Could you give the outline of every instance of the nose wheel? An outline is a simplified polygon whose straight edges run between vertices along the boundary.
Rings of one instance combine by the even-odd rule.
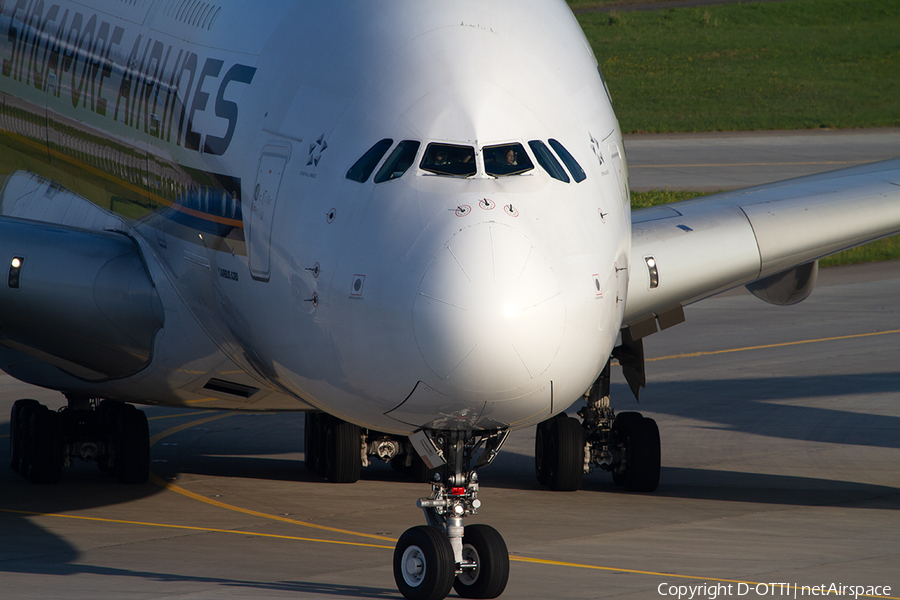
[[[400,591],[408,600],[441,600],[447,596],[454,584],[455,570],[452,547],[444,531],[434,526],[418,526],[407,530],[398,541],[394,554],[394,577]]]
[[[475,514],[482,503],[478,499],[478,475],[469,466],[473,453],[483,447],[475,469],[485,466],[493,460],[507,436],[507,431],[476,437],[471,432],[437,432],[429,442],[434,444],[436,452],[445,463],[435,474],[431,497],[420,499],[416,505],[424,510],[428,525],[410,528],[400,538],[394,551],[393,566],[395,581],[401,593],[409,600],[442,600],[453,589],[463,598],[496,598],[504,592],[509,576],[509,556],[505,542],[497,530],[485,524],[463,525],[464,517]]]
[[[474,524],[465,527],[463,538],[463,565],[475,565],[462,570],[456,577],[453,588],[462,598],[496,598],[505,590],[509,574],[509,554],[504,540],[497,530],[486,524]]]

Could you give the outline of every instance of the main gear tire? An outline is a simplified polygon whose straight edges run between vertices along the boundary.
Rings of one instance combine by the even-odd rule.
[[[360,438],[361,432],[359,426],[347,422],[333,417],[329,417],[325,432],[325,476],[331,483],[355,483],[359,479],[361,471],[361,447]]]
[[[550,430],[549,487],[554,491],[575,491],[581,488],[584,472],[584,431],[580,424],[577,420],[562,414],[551,422]]]

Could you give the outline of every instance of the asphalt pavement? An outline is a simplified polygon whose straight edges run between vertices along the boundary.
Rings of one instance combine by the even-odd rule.
[[[618,372],[614,373],[613,406],[618,410],[638,410],[659,422],[664,463],[659,490],[651,494],[627,494],[604,473],[587,475],[581,491],[557,494],[538,485],[533,474],[533,428],[515,432],[495,463],[481,475],[483,507],[472,521],[490,523],[504,535],[513,561],[505,599],[688,598],[822,597],[822,588],[844,591],[827,597],[854,597],[844,586],[862,586],[863,597],[900,597],[900,263],[824,269],[812,297],[794,307],[773,307],[742,293],[715,297],[686,308],[687,322],[645,339],[649,384],[637,404]],[[29,386],[2,375],[0,387],[0,597],[56,599],[399,598],[390,568],[394,541],[405,529],[425,522],[414,501],[430,491],[380,464],[365,469],[360,483],[332,485],[303,469],[303,414],[255,415],[149,407],[153,480],[142,486],[119,485],[90,464],[74,464],[56,486],[32,485],[7,467],[8,412],[14,400],[30,396],[56,408],[65,402],[60,394]],[[661,175],[648,186],[728,189],[794,175],[797,168],[825,168],[892,157],[900,132],[884,131],[635,137],[625,139],[635,189],[643,173]]]
[[[721,191],[757,185],[831,170],[900,157],[900,127],[850,130],[814,130],[763,132],[727,132],[647,135],[625,135],[624,144],[628,164],[631,189],[636,191],[667,190]]]

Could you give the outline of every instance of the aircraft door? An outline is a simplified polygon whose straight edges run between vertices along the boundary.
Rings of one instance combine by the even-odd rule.
[[[248,226],[248,234],[249,240],[248,249],[250,273],[255,280],[268,281],[270,276],[270,249],[274,212],[284,169],[289,156],[289,149],[277,146],[265,146],[260,159],[256,185],[254,189]]]

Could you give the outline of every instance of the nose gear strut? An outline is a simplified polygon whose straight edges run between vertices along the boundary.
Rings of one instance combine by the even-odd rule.
[[[504,430],[480,434],[464,431],[446,431],[424,432],[443,464],[434,474],[431,496],[417,501],[417,506],[424,511],[427,525],[410,528],[400,538],[395,549],[393,565],[395,580],[401,593],[409,600],[440,600],[447,596],[452,588],[463,598],[495,598],[505,590],[509,574],[509,556],[503,537],[491,526],[480,524],[464,526],[464,517],[476,514],[481,502],[478,498],[479,480],[476,470],[491,463],[510,433]],[[474,454],[482,450],[474,467],[470,467]]]

